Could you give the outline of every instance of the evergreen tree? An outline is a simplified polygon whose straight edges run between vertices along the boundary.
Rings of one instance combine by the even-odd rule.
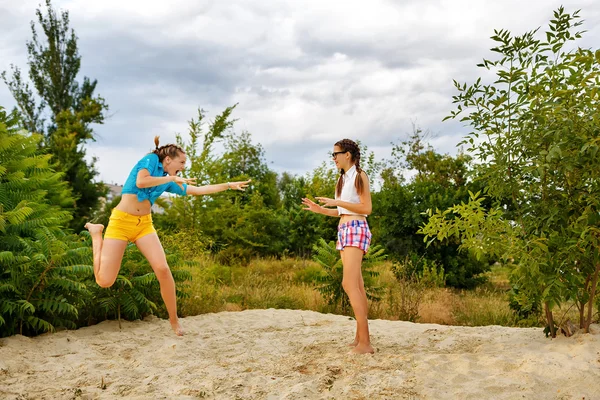
[[[104,122],[104,113],[108,108],[103,99],[98,96],[94,97],[97,82],[85,77],[80,84],[76,79],[81,67],[81,57],[78,52],[77,39],[74,30],[69,28],[69,15],[67,11],[62,11],[60,17],[52,7],[51,0],[46,0],[47,16],[40,9],[36,9],[37,21],[42,30],[44,37],[39,37],[35,22],[31,22],[32,40],[27,42],[29,77],[37,95],[23,79],[20,68],[12,65],[12,76],[9,78],[5,71],[2,76],[17,104],[23,126],[27,131],[43,134],[44,138],[40,143],[52,156],[52,161],[58,171],[63,172],[72,190],[74,201],[68,206],[73,210],[72,228],[78,231],[98,206],[99,199],[105,192],[104,186],[93,181],[97,173],[94,166],[95,158],[89,165],[85,158],[84,144],[95,139],[91,124]]]

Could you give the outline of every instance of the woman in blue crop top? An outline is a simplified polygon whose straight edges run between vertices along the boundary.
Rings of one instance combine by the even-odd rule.
[[[360,151],[358,145],[353,141],[346,138],[334,144],[332,157],[341,174],[337,182],[335,199],[320,197],[315,198],[324,206],[319,205],[307,198],[302,199],[306,210],[325,215],[339,217],[337,248],[340,252],[343,265],[343,278],[342,285],[349,298],[356,319],[357,327],[354,341],[349,345],[353,347],[352,353],[364,354],[374,352],[370,342],[370,337],[367,317],[368,313],[368,304],[361,269],[363,256],[368,250],[372,236],[365,217],[372,212],[372,205],[368,177],[360,167]]]
[[[92,239],[95,279],[100,287],[110,287],[116,280],[127,243],[133,241],[149,262],[156,275],[160,285],[161,294],[167,309],[171,326],[177,335],[182,335],[183,331],[177,317],[176,296],[175,284],[161,244],[152,223],[151,208],[155,200],[164,192],[174,193],[180,195],[204,195],[223,191],[229,189],[244,190],[250,181],[225,183],[198,187],[192,185],[196,180],[179,177],[178,173],[185,169],[186,154],[181,147],[171,144],[159,147],[158,135],[155,139],[156,150],[141,159],[133,168],[123,188],[121,201],[112,211],[104,237],[102,237],[104,225],[87,223],[84,227],[89,230]]]

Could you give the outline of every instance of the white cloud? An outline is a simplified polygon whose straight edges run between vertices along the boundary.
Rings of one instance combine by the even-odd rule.
[[[153,135],[160,134],[163,141],[173,141],[176,133],[186,133],[188,119],[195,117],[198,106],[209,111],[210,118],[234,103],[240,103],[233,115],[239,119],[235,129],[251,131],[255,141],[262,143],[274,170],[301,173],[321,164],[334,141],[346,137],[360,139],[381,158],[389,156],[390,142],[399,140],[412,130],[412,121],[437,135],[432,142],[438,151],[456,153],[455,145],[467,130],[455,121],[440,123],[452,109],[453,79],[470,82],[483,73],[474,65],[489,54],[494,27],[521,33],[546,25],[560,1],[425,0],[415,1],[374,0],[370,2],[341,0],[270,1],[246,0],[219,1],[177,0],[171,1],[125,0],[54,0],[53,5],[70,11],[71,23],[79,38],[83,74],[98,79],[98,92],[105,97],[112,110],[104,126],[98,127],[99,141],[89,146],[88,152],[99,157],[98,165],[102,179],[122,183],[129,172],[123,169],[151,147]],[[25,42],[30,39],[29,21],[34,19],[39,0],[0,0],[0,24],[4,29],[0,42],[0,70],[6,70],[11,62],[26,68]],[[572,0],[567,7],[568,12],[581,8],[587,31],[581,46],[598,46],[593,41],[600,33],[600,3],[592,0]],[[14,103],[4,85],[0,84],[0,104],[9,107]]]

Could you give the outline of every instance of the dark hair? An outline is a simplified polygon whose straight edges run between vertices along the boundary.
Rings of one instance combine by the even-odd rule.
[[[349,139],[344,139],[335,143],[334,147],[335,146],[339,147],[342,151],[351,153],[351,161],[353,161],[356,167],[357,175],[355,181],[355,187],[359,195],[361,195],[364,189],[363,181],[361,175],[362,170],[360,167],[360,150],[357,144],[353,141]],[[344,169],[341,169],[341,174],[338,180],[336,187],[336,195],[337,197],[341,196],[343,185],[343,176],[345,173]]]
[[[156,148],[152,153],[157,154],[159,158],[159,162],[161,162],[168,156],[173,159],[176,158],[181,154],[185,154],[185,152],[180,146],[173,144],[169,144],[159,147],[159,136],[155,136],[154,141]]]

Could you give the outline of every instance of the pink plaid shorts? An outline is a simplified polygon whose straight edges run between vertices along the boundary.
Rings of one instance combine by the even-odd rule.
[[[366,221],[360,220],[350,220],[352,221],[338,225],[338,239],[336,245],[336,250],[342,250],[346,247],[357,247],[361,249],[367,254],[371,241],[372,235]]]

